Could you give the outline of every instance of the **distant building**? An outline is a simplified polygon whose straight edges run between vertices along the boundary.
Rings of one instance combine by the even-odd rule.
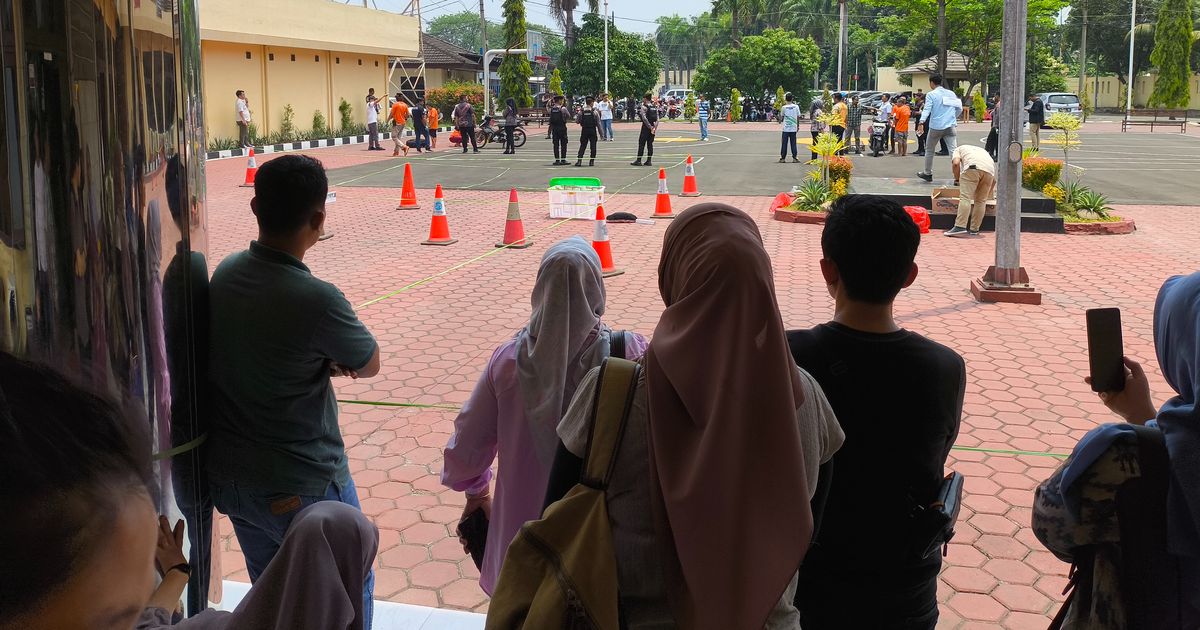
[[[343,99],[351,105],[355,122],[366,123],[365,96],[372,86],[383,102],[387,104],[389,57],[416,57],[420,35],[419,18],[325,0],[203,0],[199,5],[205,129],[208,141],[217,137],[236,138],[235,90],[245,89],[259,136],[278,130],[287,104],[292,106],[296,130],[311,130],[314,112],[321,112],[329,126],[337,127],[340,118],[338,106]]]
[[[928,77],[937,73],[937,56],[935,55],[894,72],[897,77],[907,77],[912,89],[928,90]],[[971,77],[968,70],[970,58],[963,54],[950,49],[947,53],[947,61],[944,77],[950,87],[958,82],[969,82]],[[909,87],[890,89],[892,86],[885,86],[883,80],[885,76],[881,71],[880,76],[880,91],[905,91]]]
[[[427,33],[420,33],[420,50],[418,56],[402,58],[394,57],[389,60],[391,74],[389,94],[401,92],[410,103],[425,95],[427,89],[439,88],[451,81],[478,83],[482,72],[482,56],[453,43]],[[498,68],[499,60],[492,64]]]

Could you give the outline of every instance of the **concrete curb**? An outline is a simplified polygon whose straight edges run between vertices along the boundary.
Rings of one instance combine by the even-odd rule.
[[[254,150],[256,155],[265,155],[275,153],[306,150],[367,143],[369,135],[358,135],[269,145],[255,145]],[[248,149],[241,148],[216,151],[208,151],[205,156],[206,160],[218,160],[246,156]],[[380,136],[381,140],[391,140],[392,132],[381,132]],[[403,137],[411,137],[415,136],[414,130],[405,129]],[[452,131],[453,127],[438,127],[439,133]]]

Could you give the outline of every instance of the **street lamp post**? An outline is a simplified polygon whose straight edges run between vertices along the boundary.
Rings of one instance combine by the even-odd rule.
[[[1135,43],[1136,29],[1136,18],[1137,0],[1132,0],[1131,13],[1129,43],[1129,55],[1127,81],[1127,92],[1125,112],[1125,119],[1127,122],[1132,101],[1134,74]]]
[[[609,23],[608,4],[607,0],[604,3],[604,91],[607,95],[609,88],[609,62],[608,29]]]
[[[997,189],[995,264],[987,269],[983,277],[972,280],[970,289],[975,298],[982,302],[1005,302],[1037,305],[1041,303],[1041,293],[1030,284],[1028,276],[1020,261],[1020,227],[1022,172],[1023,108],[1025,84],[1026,21],[1027,13],[1026,0],[1005,0],[1004,4],[1001,76],[1000,135]]]
[[[518,49],[496,49],[488,50],[483,54],[482,64],[484,79],[485,92],[484,97],[484,115],[488,115],[491,113],[490,98],[490,64],[493,58],[512,53],[528,54],[528,49],[524,48]]]

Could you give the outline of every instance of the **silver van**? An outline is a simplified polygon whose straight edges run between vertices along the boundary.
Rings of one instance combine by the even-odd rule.
[[[1054,113],[1067,113],[1078,117],[1082,115],[1082,106],[1079,97],[1073,93],[1052,92],[1038,94],[1044,105],[1045,109],[1045,113],[1047,117]]]

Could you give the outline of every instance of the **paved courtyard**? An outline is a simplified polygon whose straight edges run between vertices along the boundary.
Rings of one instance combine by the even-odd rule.
[[[443,153],[412,160],[422,210],[396,211],[403,160],[356,146],[311,151],[330,168],[338,195],[327,224],[337,235],[316,247],[306,260],[316,274],[341,287],[382,344],[384,369],[376,379],[339,382],[342,427],[364,510],[381,529],[376,598],[474,611],[486,611],[487,600],[476,584],[477,572],[452,535],[464,498],[440,486],[441,452],[453,428],[454,408],[466,399],[492,350],[527,321],[530,288],[542,251],[553,241],[574,234],[591,235],[591,221],[553,221],[547,214],[548,143],[535,135],[517,160],[503,160],[495,148],[482,157]],[[1122,308],[1127,353],[1146,362],[1157,401],[1169,394],[1153,359],[1151,313],[1156,290],[1166,276],[1200,269],[1196,207],[1125,205],[1117,213],[1137,220],[1139,232],[1128,236],[1022,235],[1023,263],[1045,297],[1042,306],[984,305],[973,302],[967,287],[993,260],[994,237],[961,241],[930,234],[918,254],[919,278],[896,302],[901,325],[953,347],[967,358],[968,382],[962,429],[948,465],[967,475],[965,507],[941,577],[942,628],[1045,628],[1065,585],[1067,566],[1042,549],[1029,528],[1032,491],[1087,429],[1112,418],[1082,381],[1087,368],[1083,310],[1102,305]],[[772,196],[793,183],[790,177],[774,179],[771,152],[775,133],[715,128],[729,143],[665,143],[657,162],[675,164],[689,151],[706,158],[698,168],[704,201],[721,200],[742,208],[758,221],[775,269],[780,305],[788,327],[807,327],[829,320],[833,309],[818,270],[820,227],[776,222],[766,212]],[[627,273],[607,280],[610,325],[650,334],[661,311],[656,270],[665,221],[650,226],[634,224],[610,226],[615,263]],[[245,160],[232,159],[207,163],[210,266],[246,245],[255,235],[250,189],[240,188]],[[600,145],[611,161],[602,172],[610,191],[606,209],[647,215],[653,211],[655,183],[645,170],[619,165],[630,157],[628,145]],[[445,184],[450,227],[460,242],[448,247],[419,247],[428,230],[433,184]],[[510,186],[519,187],[526,231],[535,245],[525,250],[498,250]],[[244,563],[228,520],[221,519],[224,576],[246,581]],[[1176,204],[1184,186],[1177,174],[1147,193]],[[1126,134],[1128,142],[1156,142],[1171,134]],[[682,170],[670,173],[671,192],[678,192]],[[572,175],[588,169],[558,168],[551,172]],[[697,200],[672,199],[677,211]],[[1128,177],[1114,170],[1108,179]]]

